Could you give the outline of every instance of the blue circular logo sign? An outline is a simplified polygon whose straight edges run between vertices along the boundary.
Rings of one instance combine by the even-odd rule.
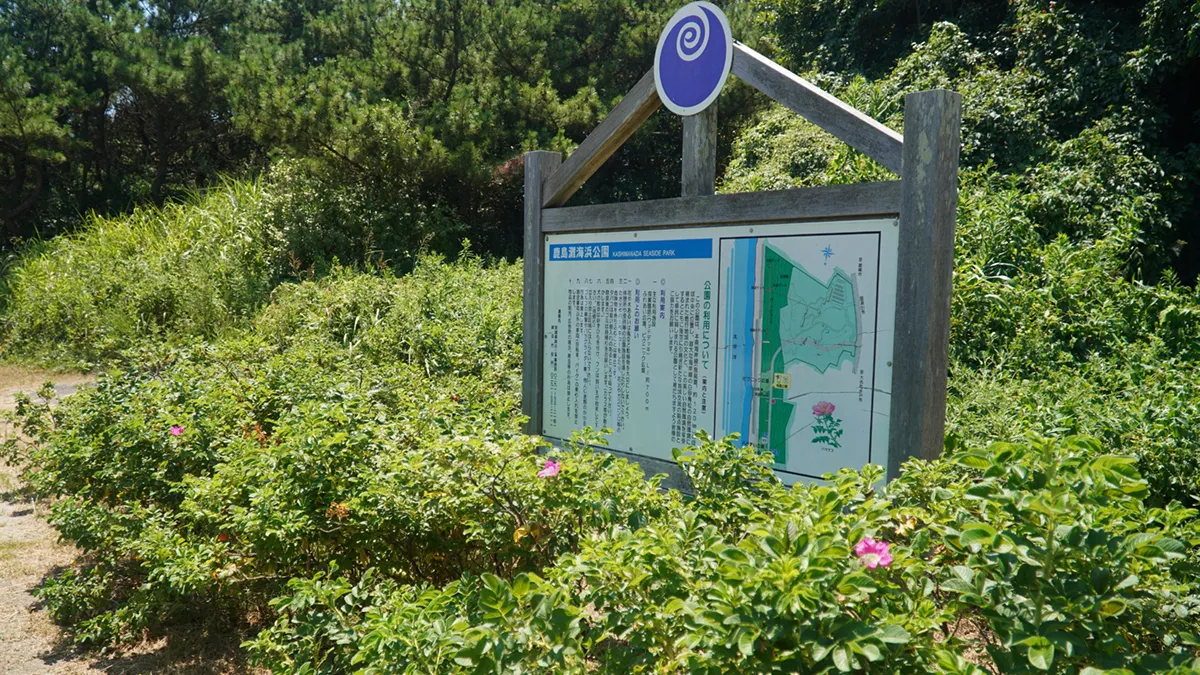
[[[700,1],[691,3],[678,10],[669,20],[660,37],[656,52],[654,66],[656,88],[664,106],[679,115],[693,115],[703,110],[716,99],[724,85],[732,66],[733,42],[730,27],[725,15],[718,7],[708,2]]]

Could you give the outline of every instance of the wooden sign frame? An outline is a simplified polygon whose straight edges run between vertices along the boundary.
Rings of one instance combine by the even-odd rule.
[[[920,91],[906,95],[903,136],[736,41],[731,73],[900,176],[892,181],[734,194],[715,195],[716,161],[716,105],[684,119],[681,198],[570,207],[562,206],[661,104],[651,69],[564,162],[558,152],[535,151],[525,154],[524,220],[523,407],[529,434],[542,434],[544,254],[548,234],[637,230],[875,217],[898,217],[899,255],[887,470],[888,479],[898,476],[901,464],[909,457],[936,458],[943,448],[962,96],[947,90]],[[669,469],[673,463],[636,456],[647,470]]]

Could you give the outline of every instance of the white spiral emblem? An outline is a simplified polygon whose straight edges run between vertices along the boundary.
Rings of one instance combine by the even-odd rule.
[[[676,50],[679,57],[685,61],[692,61],[702,55],[708,44],[710,35],[710,28],[708,18],[700,8],[696,7],[692,13],[681,20],[682,27],[679,31],[676,43]]]
[[[682,7],[673,14],[660,35],[655,54],[654,71],[656,89],[663,104],[674,113],[681,115],[693,115],[707,107],[719,94],[731,69],[733,53],[733,41],[728,20],[720,9],[706,0],[698,0]]]

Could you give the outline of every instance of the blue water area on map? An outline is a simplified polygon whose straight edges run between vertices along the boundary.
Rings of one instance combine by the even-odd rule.
[[[702,239],[684,239],[649,241],[583,242],[572,244],[554,244],[549,247],[549,258],[550,262],[571,261],[579,262],[586,261],[690,259],[704,259],[713,257],[713,241],[710,237]]]
[[[757,238],[734,240],[726,277],[728,304],[725,329],[727,348],[725,352],[725,392],[724,429],[726,433],[739,432],[742,444],[749,444],[752,440],[749,433],[754,391],[753,382],[754,372],[753,365],[754,282],[756,278],[756,264]]]

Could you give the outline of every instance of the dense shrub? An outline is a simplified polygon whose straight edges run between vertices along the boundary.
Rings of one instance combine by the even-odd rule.
[[[282,282],[288,285],[278,293],[285,305],[301,299],[287,299],[293,281],[322,277],[351,269],[369,269],[385,275],[347,283],[387,286],[386,274],[413,271],[429,244],[457,256],[473,257],[461,240],[449,243],[450,230],[439,227],[440,239],[393,214],[371,213],[364,203],[311,183],[293,163],[282,162],[267,176],[255,182],[231,182],[185,202],[158,209],[145,207],[123,217],[91,217],[78,232],[35,244],[0,264],[5,276],[0,286],[0,356],[84,369],[121,361],[124,350],[144,345],[196,338],[212,339],[231,329],[246,328]],[[498,295],[475,283],[479,276],[465,269],[455,276],[463,285],[443,284],[440,298],[426,294],[402,301],[410,312],[441,306],[439,322]],[[479,331],[494,331],[499,326],[461,323],[476,332],[436,335],[429,331],[427,345],[397,342],[403,349],[475,350]],[[297,326],[282,326],[281,313],[291,312],[291,305],[270,311],[268,330],[283,334]],[[493,346],[519,341],[519,322],[500,329],[502,341],[489,343]],[[495,278],[513,292],[520,278],[512,273]],[[308,302],[334,301],[314,291],[303,290]],[[351,314],[348,320],[379,322],[379,316]],[[365,293],[371,303],[396,294],[384,290],[379,299]],[[390,330],[408,330],[396,316]],[[310,318],[296,314],[286,320],[296,322]],[[380,334],[373,341],[382,344],[391,338]],[[498,356],[494,349],[480,358]]]
[[[982,673],[993,664],[1004,672],[1103,672],[1091,669],[1127,668],[1129,672],[1191,672],[1200,606],[1194,574],[1200,535],[1193,509],[1148,507],[1141,499],[1147,489],[1128,457],[1103,454],[1093,441],[1070,439],[958,452],[938,463],[910,462],[904,475],[880,493],[878,467],[841,472],[827,485],[780,487],[769,471],[770,459],[707,440],[691,452],[695,484],[713,487],[641,529],[620,527],[601,533],[539,574],[466,576],[441,588],[398,587],[368,576],[357,584],[321,575],[292,582],[289,595],[274,601],[282,616],[252,644],[255,653],[276,670],[295,672],[630,672],[754,673],[779,672]],[[868,538],[888,542],[890,559],[869,558],[859,546]],[[731,461],[742,477],[761,475],[758,483],[728,479]]]
[[[348,136],[361,146],[360,162],[350,165],[336,160],[333,165],[285,159],[274,162],[267,174],[271,186],[265,206],[273,234],[286,250],[292,267],[307,274],[323,275],[337,265],[364,261],[373,266],[409,271],[423,251],[452,255],[458,252],[463,238],[468,238],[484,251],[501,256],[519,256],[521,248],[520,228],[522,165],[519,155],[497,168],[471,162],[477,157],[461,158],[453,164],[444,149],[428,138],[416,139],[410,124],[390,118],[400,115],[392,105],[364,119],[364,128],[353,130]]]
[[[639,523],[662,512],[672,502],[634,466],[585,451],[563,454],[555,481],[540,480],[539,440],[517,434],[519,399],[513,385],[519,333],[512,329],[520,311],[512,265],[489,269],[470,259],[451,266],[431,259],[406,279],[381,279],[343,273],[332,281],[293,288],[262,319],[262,332],[210,344],[143,349],[124,367],[56,407],[24,397],[18,411],[33,445],[10,444],[10,454],[29,463],[31,484],[39,493],[56,497],[50,518],[63,536],[86,552],[88,564],[51,582],[42,593],[56,616],[72,622],[78,640],[105,642],[129,637],[141,628],[202,610],[216,616],[263,610],[288,578],[305,576],[332,563],[353,580],[369,567],[397,581],[443,583],[464,573],[512,574],[539,569],[599,529]],[[369,348],[357,349],[358,337],[342,341],[339,327],[356,324]],[[374,321],[368,329],[360,314],[369,305]],[[346,303],[310,303],[334,294]]]
[[[689,501],[662,491],[635,466],[591,450],[543,451],[538,440],[518,433],[518,267],[486,265],[466,255],[453,265],[428,257],[402,279],[339,271],[326,280],[282,287],[250,329],[221,341],[144,348],[125,366],[56,407],[24,398],[18,415],[33,443],[8,445],[36,491],[55,498],[50,520],[85,556],[38,591],[50,611],[81,643],[104,644],[135,638],[144,630],[183,619],[268,623],[248,647],[263,664],[282,672],[583,672],[979,672],[990,663],[1010,673],[1123,667],[1137,673],[1183,669],[1194,656],[1200,596],[1195,589],[1200,528],[1195,511],[1167,501],[1171,490],[1152,493],[1127,455],[1105,455],[1092,440],[1044,441],[954,452],[936,463],[915,462],[883,492],[878,468],[842,472],[828,484],[783,488],[759,452],[706,438],[676,454],[696,493]],[[1010,384],[983,376],[972,393],[989,410],[952,417],[951,430],[962,435],[978,424],[1007,436],[1019,420],[1034,429],[1056,421],[1038,403],[1046,396],[1119,424],[1095,410],[1132,370],[1081,372],[1077,388],[1098,382],[1096,397],[1028,387],[1033,403],[1014,406]],[[1171,379],[1179,365],[1140,377],[1163,395],[1167,416],[1155,426],[1111,429],[1108,438],[1189,452],[1189,426],[1178,422],[1193,394]],[[1159,479],[1186,493],[1194,474],[1178,458],[1157,468]],[[888,542],[890,559],[865,567],[865,539]],[[982,401],[986,392],[1005,397],[1005,406]]]

